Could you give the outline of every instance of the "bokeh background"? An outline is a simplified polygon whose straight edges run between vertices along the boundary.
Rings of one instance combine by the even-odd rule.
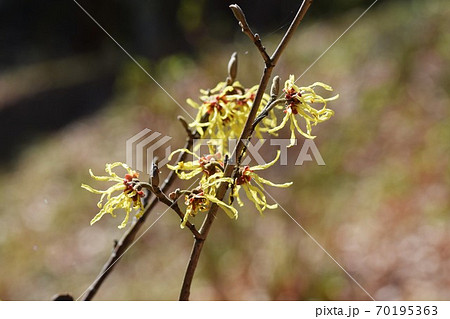
[[[263,174],[275,182],[295,181],[291,189],[267,189],[279,202],[376,300],[450,300],[450,167],[450,96],[450,4],[446,1],[378,1],[300,80],[301,86],[320,81],[331,84],[341,97],[331,105],[337,115],[315,129],[316,143],[327,166],[319,166],[312,162],[293,166],[302,144],[289,150],[290,165],[274,167]],[[81,189],[82,182],[101,187],[89,178],[88,169],[101,174],[105,163],[125,160],[125,140],[146,127],[172,136],[173,149],[184,144],[183,130],[175,118],[185,113],[111,41],[73,1],[46,1],[4,0],[0,2],[0,280],[0,300],[49,300],[56,293],[82,294],[97,275],[123,231],[116,229],[122,219],[106,216],[91,228],[89,221],[97,213],[97,197]],[[239,220],[230,220],[220,213],[206,244],[193,284],[191,298],[197,300],[365,300],[369,298],[281,209],[267,212],[262,218],[249,203],[240,210]],[[258,82],[263,67],[258,52],[240,31],[225,1],[168,0],[164,1],[78,1],[182,105],[187,97],[197,98],[199,88],[209,88],[225,78],[229,56],[235,51],[239,53],[239,80],[248,87]],[[96,300],[177,300],[192,243],[188,230],[180,230],[178,217],[169,211],[126,253],[97,295]],[[373,1],[315,1],[274,72],[284,79],[290,74],[300,75]],[[238,1],[254,30],[258,32],[271,53],[294,15],[300,1]],[[147,222],[148,227],[167,209],[159,205]],[[274,151],[267,149],[266,158],[271,159]]]

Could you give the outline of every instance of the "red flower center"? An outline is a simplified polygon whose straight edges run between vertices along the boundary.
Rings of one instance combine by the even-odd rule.
[[[206,199],[203,197],[204,193],[202,189],[196,189],[190,194],[185,196],[185,204],[191,206],[191,209],[194,211],[202,210],[206,209],[207,205]]]
[[[207,113],[209,114],[213,113],[214,109],[216,109],[220,112],[223,108],[220,102],[226,103],[228,102],[226,96],[224,95],[216,95],[216,96],[212,98],[210,102],[205,102],[206,108]]]
[[[133,185],[134,187],[134,183],[133,179],[137,179],[139,176],[140,175],[136,172],[132,174],[126,174],[124,178],[123,183],[125,186],[124,193],[127,194],[131,193],[131,192],[135,191],[136,193],[133,197],[131,197],[133,201],[137,201],[141,198],[145,197],[145,195],[143,191],[141,190],[136,191],[134,190]]]
[[[221,156],[220,152],[213,155],[208,155],[200,158],[199,160],[199,164],[202,168],[204,173],[205,173],[209,176],[210,176],[217,172],[217,167],[213,165],[207,165],[212,163],[213,162],[217,163],[219,166],[223,168],[224,166],[223,162],[220,160]]]
[[[300,92],[296,92],[294,88],[287,89],[289,90],[283,89],[285,93],[286,104],[286,108],[283,113],[285,113],[290,109],[293,114],[298,114],[298,112],[297,105],[302,102],[299,98],[302,96]]]
[[[249,166],[245,166],[242,170],[241,168],[240,176],[236,178],[236,185],[241,185],[247,183],[248,183],[251,181],[251,177],[249,174],[250,173],[254,171],[250,170]],[[246,174],[247,172],[248,174]]]

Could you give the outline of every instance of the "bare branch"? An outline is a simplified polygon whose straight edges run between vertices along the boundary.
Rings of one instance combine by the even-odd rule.
[[[99,274],[83,296],[82,300],[87,301],[91,300],[94,297],[104,281],[107,278],[114,268],[118,261],[125,252],[132,244],[142,226],[149,215],[159,201],[159,199],[155,197],[150,201],[151,193],[149,195],[145,200],[147,201],[143,215],[134,223],[116,244],[110,256],[102,268]],[[161,191],[167,191],[176,179],[175,171],[171,171],[160,188]],[[193,144],[193,139],[196,135],[191,133],[184,146],[185,149],[190,149]],[[181,152],[178,157],[177,162],[184,161],[188,154],[185,152]]]
[[[252,125],[252,129],[254,132],[254,130],[259,123],[263,120],[276,105],[282,104],[287,100],[283,99],[275,99],[277,100],[269,101],[269,103],[267,105],[260,113],[256,118]]]
[[[255,34],[253,33],[248,24],[245,15],[240,7],[236,4],[233,4],[229,6],[238,21],[242,29],[242,32],[246,34],[253,42],[256,46],[261,54],[267,66],[272,64],[272,62],[270,57],[267,53],[264,46],[262,44],[260,37],[257,33]]]
[[[158,174],[154,175],[149,185],[157,195],[150,201],[150,195],[143,201],[146,205],[143,215],[128,230],[116,244],[109,258],[103,267],[100,273],[84,295],[83,300],[90,300],[94,297],[101,285],[111,272],[117,262],[134,241],[137,234],[152,210],[161,199],[172,208],[173,208],[182,219],[184,215],[171,199],[167,197],[164,193],[173,183],[176,177],[175,171],[171,171],[161,186],[153,186],[159,184],[159,179]],[[244,128],[243,129],[240,140],[248,140],[251,138],[254,128],[253,124],[265,90],[271,75],[272,70],[280,57],[293,33],[299,24],[311,4],[312,0],[304,0],[291,25],[281,41],[274,54],[270,58],[261,42],[259,35],[252,32],[240,7],[236,5],[230,6],[241,27],[243,32],[249,37],[256,46],[260,53],[265,63],[265,67],[253,105]],[[189,300],[190,288],[204,242],[207,237],[217,212],[218,206],[213,203],[202,225],[201,229],[194,234],[195,240],[194,245],[184,279],[180,296],[180,300]],[[184,119],[179,119],[188,136],[184,149],[189,149],[192,147],[194,138],[198,138],[198,132],[193,133]],[[228,188],[228,183],[222,183],[217,190],[217,199],[222,200]],[[238,143],[232,154],[244,154],[246,147],[245,143]],[[230,177],[235,167],[227,162],[224,173],[224,177]],[[179,154],[177,161],[184,161],[187,155],[186,151]],[[229,77],[233,78],[233,66],[229,71]],[[207,120],[206,114],[202,121],[203,122]]]
[[[243,11],[236,5],[230,6],[239,22],[243,30],[255,43],[262,55],[265,63],[265,67],[263,73],[255,99],[240,137],[239,142],[234,149],[233,154],[240,154],[240,158],[244,151],[245,153],[246,145],[240,141],[250,140],[254,130],[253,124],[263,96],[268,84],[273,69],[292,36],[293,33],[300,23],[313,0],[304,0],[290,26],[277,48],[272,58],[267,59],[264,54],[266,49],[262,50],[255,41],[255,37],[248,26]],[[204,237],[203,241],[195,240],[190,260],[187,267],[180,295],[180,300],[189,300],[190,289],[193,278],[203,246],[217,213],[218,206],[213,203],[199,231]],[[228,183],[221,183],[217,190],[216,197],[219,201],[223,199],[228,188]],[[231,177],[234,170],[234,165],[227,163],[224,173],[224,177]],[[261,47],[259,36],[256,40],[258,40]]]
[[[280,57],[294,33],[298,26],[300,24],[309,8],[313,1],[314,0],[303,0],[303,1],[298,11],[289,28],[286,32],[284,36],[271,58],[273,64],[275,65],[278,61]]]
[[[177,203],[178,197],[174,200],[171,199],[162,192],[158,185],[151,185],[147,183],[138,183],[137,186],[141,186],[146,188],[152,191],[154,195],[158,198],[159,201],[167,205],[167,206],[175,211],[183,222],[185,215],[180,209]],[[195,239],[203,239],[203,236],[199,233],[194,225],[187,221],[185,226],[190,229]],[[157,170],[158,170],[157,165],[154,164],[153,171]]]
[[[179,298],[180,301],[188,301],[190,294],[190,288],[195,272],[199,259],[206,237],[202,240],[195,240],[191,253],[189,262],[185,274],[183,281],[182,287]]]

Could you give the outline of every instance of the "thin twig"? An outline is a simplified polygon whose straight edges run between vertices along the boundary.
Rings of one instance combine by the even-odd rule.
[[[252,133],[258,124],[267,116],[268,116],[269,112],[277,105],[285,103],[287,101],[284,99],[277,99],[268,103],[267,105],[256,118],[254,122],[252,124]],[[250,136],[252,135],[251,133]]]
[[[135,238],[145,221],[159,201],[158,197],[153,197],[151,201],[150,200],[152,192],[149,192],[144,200],[144,205],[145,209],[142,215],[122,237],[119,241],[115,241],[113,250],[107,261],[103,266],[98,276],[83,295],[85,296],[80,300],[89,301],[94,297],[104,281],[109,275],[121,257],[133,243]],[[178,119],[182,125],[186,132],[187,136],[186,142],[183,148],[188,150],[192,148],[195,139],[199,138],[199,133],[191,131],[185,119],[180,115]],[[176,179],[177,176],[174,170],[170,172],[159,189],[163,192],[167,191]],[[186,225],[193,233],[196,238],[200,239],[204,236],[200,232],[195,229],[195,234],[193,228],[195,226],[190,223],[186,223]],[[187,152],[181,152],[177,159],[177,163],[185,160],[188,154]],[[199,122],[203,123],[207,121],[209,114],[205,114]],[[181,219],[185,217],[180,216],[177,212]]]
[[[148,203],[145,208],[143,215],[137,220],[115,245],[113,251],[97,277],[88,289],[81,300],[86,301],[91,301],[104,281],[114,268],[120,258],[134,241],[135,238],[148,216],[159,201],[158,197],[154,197],[150,202],[150,192],[148,198]],[[171,171],[166,178],[160,188],[163,192],[167,191],[176,179],[175,171]],[[195,134],[191,134],[187,139],[184,148],[189,149],[192,147]],[[185,152],[181,152],[178,157],[177,162],[184,161],[189,153]]]
[[[256,96],[251,109],[249,113],[247,121],[242,131],[240,139],[235,148],[232,155],[237,154],[241,154],[245,149],[245,144],[241,142],[250,139],[253,132],[252,127],[264,93],[267,87],[272,71],[291,38],[293,33],[300,23],[311,4],[313,0],[304,0],[289,28],[269,61],[263,55],[265,66]],[[195,240],[191,255],[184,278],[180,295],[180,300],[189,300],[190,289],[201,252],[217,212],[218,206],[214,203],[207,214],[200,231],[203,236],[203,240]],[[228,188],[228,183],[221,183],[217,191],[216,198],[222,201]],[[231,8],[236,17],[242,25],[243,31],[245,34],[245,17],[240,9],[242,16],[240,15],[239,11],[235,11],[237,5],[233,5]],[[230,177],[234,170],[234,164],[226,163],[224,177]],[[260,52],[262,53],[258,43],[254,42]]]
[[[175,211],[183,222],[185,215],[180,209],[176,201],[177,200],[172,200],[159,188],[158,184],[155,180],[155,176],[158,176],[157,172],[158,170],[157,166],[154,162],[153,166],[152,181],[152,185],[146,183],[140,182],[136,184],[136,187],[143,187],[149,189],[157,197],[159,201],[165,204],[170,208]],[[187,220],[186,225],[191,231],[195,239],[199,239],[204,238],[198,231],[194,225]]]
[[[277,98],[279,94],[280,81],[280,77],[276,75],[273,79],[271,89],[271,97],[266,106],[265,107],[256,118],[252,125],[253,129],[254,130],[260,121],[269,114],[270,110],[276,105],[280,103],[282,101],[277,101]]]
[[[250,27],[247,22],[245,15],[242,10],[237,4],[234,4],[229,6],[238,21],[242,29],[242,32],[246,34],[253,42],[258,49],[264,60],[266,64],[266,65],[270,65],[272,62],[270,57],[267,53],[265,48],[262,44],[260,37],[257,33],[253,33]]]

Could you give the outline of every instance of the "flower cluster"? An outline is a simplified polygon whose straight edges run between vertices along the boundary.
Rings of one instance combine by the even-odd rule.
[[[231,218],[238,218],[238,211],[233,206],[234,198],[240,207],[244,205],[240,195],[240,190],[244,190],[245,195],[255,206],[260,213],[267,209],[277,209],[277,203],[269,204],[265,195],[264,185],[286,188],[293,183],[276,184],[259,176],[256,172],[273,166],[279,159],[280,151],[272,162],[262,165],[237,167],[231,177],[225,176],[225,163],[221,156],[229,156],[227,140],[239,138],[247,120],[259,87],[244,88],[238,81],[228,80],[221,82],[212,90],[201,90],[200,105],[189,98],[186,102],[197,110],[196,119],[188,125],[195,130],[202,139],[220,139],[223,143],[214,147],[210,145],[210,154],[202,157],[187,149],[178,149],[169,156],[169,160],[177,153],[188,153],[194,157],[194,161],[180,161],[173,165],[167,164],[168,168],[174,171],[180,179],[189,180],[195,177],[199,179],[194,188],[180,191],[184,196],[186,208],[181,227],[185,226],[190,217],[195,217],[198,213],[208,211],[212,204],[216,204]],[[278,89],[273,89],[271,98],[264,93],[258,112],[263,118],[254,129],[255,136],[261,139],[264,132],[275,135],[290,121],[290,146],[294,145],[296,132],[307,138],[313,139],[312,127],[329,119],[335,113],[327,107],[327,103],[338,98],[338,94],[329,98],[325,98],[315,92],[316,88],[332,91],[331,87],[319,81],[307,87],[300,87],[295,84],[295,79],[292,74],[283,86],[284,97],[276,99]],[[123,208],[127,213],[119,228],[125,227],[133,210],[139,211],[135,215],[138,219],[143,213],[142,199],[145,195],[141,190],[143,183],[139,182],[137,173],[124,164],[119,162],[106,165],[106,171],[110,176],[96,176],[90,171],[91,176],[96,180],[116,182],[105,191],[97,190],[83,183],[82,188],[101,196],[98,206],[102,210],[92,219],[91,224],[96,223],[104,214],[110,214],[115,217],[114,210]],[[230,190],[230,202],[217,199],[217,190],[222,183],[226,184]],[[119,165],[126,169],[127,174],[122,178],[111,170]],[[284,116],[278,125],[276,114],[284,112]],[[298,118],[304,120],[305,129],[301,128]],[[102,203],[106,197],[106,204]]]
[[[291,186],[292,182],[280,184],[276,184],[257,175],[255,171],[263,170],[268,168],[275,164],[278,160],[281,152],[277,152],[277,156],[273,161],[263,165],[259,165],[251,167],[247,166],[240,168],[236,177],[234,190],[232,196],[237,199],[238,205],[243,206],[243,203],[239,196],[239,189],[244,189],[246,195],[249,200],[253,202],[258,211],[262,213],[266,208],[271,209],[275,209],[279,206],[276,204],[268,204],[264,192],[263,184],[269,185],[269,186],[285,188]],[[253,179],[254,185],[252,182]]]
[[[175,171],[179,178],[184,180],[189,179],[203,172],[202,181],[205,181],[212,178],[217,177],[217,174],[223,173],[224,164],[221,158],[221,154],[219,153],[209,155],[201,157],[194,153],[186,149],[178,149],[169,155],[169,162],[176,153],[185,152],[191,155],[197,159],[197,160],[189,162],[180,161],[174,166],[167,164],[168,168]]]
[[[233,219],[237,219],[238,215],[237,210],[233,207],[217,199],[214,192],[215,188],[210,188],[206,190],[199,186],[192,191],[187,193],[185,196],[185,203],[187,206],[185,215],[183,220],[180,226],[183,229],[187,222],[189,217],[195,217],[198,212],[204,212],[210,209],[211,203],[217,204],[229,217]]]
[[[194,108],[198,110],[195,120],[189,126],[195,128],[202,138],[218,139],[222,142],[215,150],[225,155],[227,148],[227,143],[228,139],[236,139],[240,137],[241,131],[244,126],[256,95],[259,86],[254,86],[250,88],[244,88],[237,80],[233,84],[229,85],[225,82],[218,83],[216,87],[210,90],[200,90],[201,96],[200,95],[201,105],[191,99],[187,99],[187,103]],[[276,122],[275,114],[271,112],[268,117],[263,120],[260,126],[256,127],[255,134],[258,138],[262,138],[262,133],[268,131]],[[269,100],[269,96],[265,93],[259,108],[261,110],[264,108]]]
[[[231,205],[219,200],[215,196],[218,186],[222,183],[227,183],[233,186],[232,198],[236,198],[239,205],[243,207],[243,202],[240,197],[239,192],[241,188],[244,189],[247,198],[254,203],[257,209],[261,214],[266,208],[271,209],[277,208],[277,204],[268,204],[264,191],[263,184],[278,187],[289,187],[293,183],[276,184],[261,177],[254,172],[269,168],[278,161],[280,155],[280,151],[274,160],[266,164],[251,167],[246,166],[238,170],[238,174],[233,178],[224,177],[223,172],[223,163],[220,159],[220,154],[209,155],[201,157],[185,149],[172,152],[171,156],[178,152],[188,152],[198,159],[190,162],[179,162],[176,166],[167,165],[169,169],[173,169],[181,179],[190,179],[202,173],[200,178],[199,187],[185,196],[187,208],[182,227],[184,226],[189,216],[194,216],[199,212],[207,210],[211,202],[215,203],[227,213],[230,218],[238,218],[238,211]]]
[[[97,176],[92,173],[92,170],[89,170],[91,177],[99,181],[115,182],[116,183],[104,191],[95,189],[88,185],[82,183],[81,187],[92,193],[102,195],[97,205],[101,210],[91,221],[91,225],[101,219],[106,214],[110,214],[114,217],[116,217],[114,211],[118,209],[123,209],[126,211],[126,215],[122,223],[117,228],[124,228],[127,224],[131,213],[133,209],[137,211],[136,218],[141,217],[144,208],[141,200],[145,195],[142,190],[138,190],[133,187],[139,176],[138,173],[130,169],[127,165],[120,162],[118,162],[111,164],[106,164],[105,170],[110,176]],[[122,178],[112,171],[112,169],[121,165],[128,173]],[[106,204],[102,204],[106,196]],[[114,192],[117,194],[113,196]]]

